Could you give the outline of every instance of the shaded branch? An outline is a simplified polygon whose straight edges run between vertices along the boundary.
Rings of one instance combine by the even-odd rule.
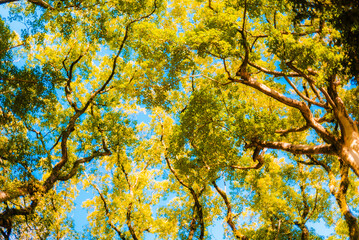
[[[317,188],[316,190],[314,204],[314,205],[311,212],[309,212],[307,217],[306,220],[309,220],[314,213],[317,208],[318,200],[318,195],[319,193]]]
[[[217,13],[218,13],[218,11],[214,9],[212,5],[212,1],[210,0],[208,0],[208,7],[213,11]]]
[[[181,180],[177,174],[177,173],[173,168],[171,165],[167,156],[165,156],[165,159],[168,167],[179,183],[183,186],[188,189],[190,189],[190,188],[185,182]]]
[[[0,215],[0,227],[6,228],[8,233],[2,232],[2,234],[6,236],[6,235],[10,236],[11,231],[12,227],[12,218],[15,216],[26,216],[32,214],[34,214],[33,213],[35,209],[38,204],[38,200],[34,199],[29,206],[21,208],[6,208],[5,211],[1,212]]]
[[[242,20],[243,18],[242,30],[246,29],[245,28],[246,20],[247,6],[247,0],[245,0],[244,3],[244,9],[243,16]]]
[[[314,156],[310,155],[306,155],[310,160],[312,164],[306,164],[308,165],[318,165],[322,167],[328,174],[330,179],[334,180],[334,175],[331,170],[331,169],[325,162],[317,160]],[[302,163],[304,162],[300,162]],[[307,163],[304,163],[305,164]]]
[[[335,198],[340,210],[343,215],[349,229],[349,235],[351,240],[359,239],[359,230],[358,221],[356,217],[352,213],[349,208],[346,198],[346,194],[349,184],[349,176],[348,178],[349,170],[349,165],[345,164],[341,159],[339,159],[340,163],[340,174],[341,176],[338,188],[336,185],[336,178],[330,167],[325,163],[316,159],[312,156],[308,155],[307,157],[314,163],[321,165],[325,169],[328,174],[329,178],[329,188],[331,193]],[[338,189],[336,192],[336,187]]]
[[[264,161],[263,157],[267,149],[260,147],[257,146],[254,151],[252,158],[255,163],[257,160],[257,164],[253,165],[254,166],[242,167],[234,165],[231,166],[232,168],[241,170],[258,169],[262,167],[264,163]]]
[[[247,240],[247,237],[239,232],[236,227],[235,223],[233,221],[233,216],[232,207],[230,201],[227,196],[227,195],[223,190],[219,188],[215,181],[212,182],[212,183],[215,188],[222,198],[225,203],[227,210],[226,220],[229,226],[231,227],[233,234],[236,238],[237,239],[243,240]]]
[[[231,75],[227,67],[226,61],[224,57],[223,60],[223,64],[225,71],[226,72],[228,77],[229,77],[230,79]]]
[[[148,14],[137,19],[130,21],[130,23],[126,25],[125,32],[124,36],[120,44],[118,51],[113,60],[112,70],[109,76],[101,88],[100,88],[96,91],[92,93],[90,97],[84,106],[81,110],[81,111],[85,111],[97,95],[105,91],[105,90],[107,86],[113,78],[115,74],[115,72],[117,65],[117,60],[124,47],[129,35],[128,36],[131,26],[135,23],[151,16],[155,11],[157,9],[156,0],[154,2],[154,7],[151,13]]]
[[[26,80],[18,78],[2,78],[3,80],[8,81],[20,82],[29,83],[33,83],[33,84],[37,83],[36,81]]]
[[[267,69],[249,61],[248,60],[248,65],[249,65],[259,70],[264,73],[274,75],[272,76],[278,77],[282,77],[286,76],[291,77],[301,77],[301,75],[295,72],[291,72],[287,73],[278,71],[272,70]]]
[[[302,174],[302,169],[299,163],[298,164],[299,168],[299,172],[301,177],[299,182],[302,199],[303,207],[301,217],[301,224],[303,224],[304,225],[307,219],[308,215],[310,211],[310,208],[308,203],[308,199],[307,195],[305,191],[306,187],[305,186],[305,179],[303,179]]]
[[[188,236],[188,240],[192,240],[194,236],[194,234],[197,228],[196,220],[195,207],[194,205],[193,208],[193,217],[191,221],[189,229],[190,229],[189,235]]]
[[[240,83],[249,86],[258,90],[266,95],[271,97],[284,104],[288,106],[293,107],[299,109],[299,110],[303,108],[303,104],[300,101],[287,97],[275,90],[270,88],[264,84],[257,81],[251,77],[250,77],[248,73],[243,74],[239,75],[242,79],[230,78],[228,78],[230,81]]]
[[[315,121],[319,123],[329,122],[333,122],[335,119],[335,118],[332,114],[329,119],[328,116],[330,114],[326,113],[323,117],[317,118],[315,118]]]
[[[106,200],[99,188],[94,184],[91,182],[88,176],[85,171],[85,174],[87,178],[88,179],[91,186],[95,188],[95,189],[98,193],[99,194],[101,199],[103,203],[103,206],[105,210],[107,218],[107,222],[113,230],[117,231],[116,232],[122,240],[126,240],[125,236],[112,222],[110,217],[110,213],[109,208],[107,204]]]
[[[307,130],[309,127],[309,125],[303,125],[305,126],[294,128],[288,129],[282,130],[284,129],[276,130],[275,133],[278,133],[283,136],[284,135],[289,134],[287,133],[299,132]]]
[[[314,84],[315,81],[301,70],[296,67],[291,63],[293,62],[286,62],[286,65],[290,68],[296,72],[305,79],[306,79],[309,84],[310,87],[320,102],[324,104],[324,102],[320,94],[315,87]]]
[[[349,234],[350,239],[353,240],[359,239],[359,227],[357,218],[353,215],[349,208],[348,203],[347,205],[346,195],[349,184],[349,180],[348,176],[349,170],[349,165],[345,164],[344,162],[340,160],[340,173],[341,177],[338,191],[335,193],[335,197],[342,213],[348,226]]]
[[[62,131],[61,133],[54,144],[50,149],[49,152],[51,152],[57,145],[61,139],[62,135]]]
[[[98,128],[101,134],[102,140],[102,148],[105,150],[102,152],[94,151],[91,155],[87,157],[81,158],[75,161],[72,168],[69,173],[64,176],[60,176],[59,175],[58,180],[65,181],[73,177],[78,171],[78,166],[81,164],[89,162],[93,160],[94,158],[104,156],[109,156],[113,153],[108,149],[103,132],[98,126]]]
[[[87,157],[82,158],[75,161],[70,171],[65,175],[61,176],[61,175],[56,178],[61,181],[66,181],[73,177],[78,171],[78,168],[80,164],[89,162],[93,160],[94,158],[102,156],[110,156],[112,153],[110,151],[98,152],[95,151],[94,153]]]
[[[247,0],[245,0],[244,3],[244,9],[242,21],[243,21],[242,25],[242,29],[240,29],[238,30],[242,37],[242,41],[243,41],[242,45],[243,45],[245,51],[245,55],[241,65],[236,73],[236,76],[243,76],[244,78],[248,78],[249,76],[248,72],[247,71],[247,67],[249,59],[249,49],[245,27],[246,22],[247,4]]]
[[[77,109],[75,113],[70,119],[66,129],[62,132],[61,151],[62,156],[60,161],[54,166],[50,175],[46,180],[44,184],[47,192],[54,184],[59,178],[61,168],[67,163],[68,159],[67,141],[70,135],[75,129],[75,123],[77,120],[88,108],[97,95],[104,91],[109,83],[113,79],[117,65],[117,60],[124,47],[129,35],[129,31],[132,24],[148,17],[152,15],[155,11],[157,7],[155,0],[154,4],[154,8],[151,13],[137,19],[131,21],[126,25],[124,37],[123,37],[118,50],[113,60],[112,68],[111,72],[109,76],[99,89],[92,93],[87,101],[81,109]],[[69,174],[61,177],[61,180],[67,180],[70,176],[70,178],[76,174],[78,165],[92,160],[94,158],[100,156],[110,155],[110,152],[104,148],[105,152],[97,153],[96,152],[90,156],[82,159],[77,160],[74,164],[72,169]],[[65,89],[67,95],[71,94],[71,89],[70,84],[72,80],[72,73],[75,66],[80,60],[82,58],[83,54],[82,54],[73,62],[67,72],[68,76],[68,80]],[[64,63],[66,58],[63,63],[65,70],[66,66]]]
[[[126,223],[129,229],[131,235],[134,240],[138,240],[136,233],[132,225],[131,220],[131,215],[132,207],[133,203],[131,202],[128,207],[127,209],[126,216]]]
[[[316,105],[323,108],[326,108],[327,105],[323,103],[316,102],[313,100],[302,94],[288,77],[284,75],[285,76],[283,76],[290,85],[294,90],[297,94],[299,96],[303,99],[309,103],[314,104],[312,105]]]
[[[204,228],[203,211],[202,206],[199,201],[199,196],[192,187],[191,187],[183,181],[180,178],[177,173],[171,165],[171,164],[168,158],[165,153],[165,159],[168,167],[179,183],[184,187],[189,190],[194,200],[198,219],[199,220],[200,228],[200,234],[199,239],[203,239],[204,237],[204,233],[205,229]],[[161,137],[162,143],[166,150],[167,152],[167,149],[163,142],[163,137]]]
[[[46,180],[44,184],[46,187],[46,189],[51,189],[53,185],[58,179],[60,173],[60,169],[65,165],[68,160],[67,145],[67,141],[70,135],[75,129],[75,123],[78,118],[84,113],[95,98],[100,92],[104,91],[106,87],[112,79],[115,73],[116,67],[117,66],[116,62],[121,52],[128,37],[128,33],[130,25],[136,21],[131,21],[126,27],[126,31],[123,39],[122,40],[118,51],[114,58],[113,63],[112,70],[110,75],[102,86],[102,87],[92,93],[90,97],[81,109],[76,108],[75,114],[70,119],[66,129],[62,132],[61,151],[62,155],[61,159],[54,167],[50,176]],[[65,180],[70,177],[76,174],[77,168],[80,163],[91,161],[94,157],[108,155],[108,150],[103,153],[95,153],[88,157],[79,160],[75,162],[72,169],[68,175],[60,178]],[[75,65],[82,57],[81,54],[71,65],[69,70],[67,71],[68,75],[68,79],[66,87],[65,86],[66,95],[69,95],[71,92],[70,84],[72,79],[72,72]]]
[[[132,191],[132,186],[130,182],[128,177],[128,173],[126,172],[124,167],[123,164],[120,164],[121,168],[121,171],[124,173],[126,181],[128,185],[130,192]]]
[[[296,221],[293,223],[298,226],[301,230],[302,231],[301,238],[303,240],[307,240],[309,239],[309,235],[310,235],[309,231],[306,225],[303,223]]]
[[[74,109],[77,113],[79,110],[76,103],[73,100],[71,96],[72,91],[71,84],[72,81],[74,68],[75,66],[81,59],[85,54],[86,53],[83,53],[79,55],[79,56],[76,60],[71,63],[69,70],[68,71],[65,62],[67,60],[67,56],[62,63],[68,77],[65,87],[65,95],[68,102]]]

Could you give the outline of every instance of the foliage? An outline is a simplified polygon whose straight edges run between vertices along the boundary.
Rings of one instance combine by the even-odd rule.
[[[343,60],[344,71],[349,71],[351,75],[355,78],[356,82],[358,82],[359,66],[359,60],[357,56],[359,51],[357,42],[359,41],[359,4],[354,1],[339,0],[327,1],[291,1],[294,5],[293,9],[297,13],[295,20],[300,21],[305,19],[320,18],[322,22],[328,21],[332,23],[335,29],[339,30],[341,37],[333,39],[333,44],[340,46],[343,46],[346,56]]]
[[[208,239],[218,237],[213,228],[222,224],[225,239],[359,239],[358,210],[359,142],[357,84],[352,85],[350,80],[356,77],[356,46],[351,40],[351,34],[356,34],[357,25],[349,26],[346,14],[353,15],[357,8],[354,3],[336,1],[236,0],[217,1],[187,0],[172,1],[96,0],[86,1],[30,0],[24,1],[0,0],[10,14],[8,19],[0,18],[0,185],[0,235],[5,239]],[[72,216],[77,203],[88,210],[88,223],[83,231],[75,227],[74,220],[82,216]],[[80,190],[90,192],[92,197],[80,204],[76,198]],[[27,25],[19,34],[9,28],[16,20]],[[323,237],[317,228],[318,222],[333,231]]]

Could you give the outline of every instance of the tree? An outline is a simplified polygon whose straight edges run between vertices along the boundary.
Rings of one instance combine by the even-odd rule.
[[[116,132],[117,125],[124,126],[130,124],[125,119],[125,115],[112,113],[107,117],[114,118],[112,122],[99,123],[101,118],[107,119],[100,110],[112,101],[104,104],[100,96],[107,93],[111,88],[109,84],[114,78],[119,79],[130,70],[129,60],[125,52],[129,50],[126,45],[133,25],[141,20],[150,18],[157,8],[156,1],[150,4],[117,6],[99,1],[82,3],[76,6],[66,2],[64,6],[55,2],[56,7],[44,7],[42,3],[29,1],[32,3],[17,6],[13,9],[16,19],[32,13],[35,18],[37,5],[41,7],[42,14],[32,22],[32,35],[24,39],[30,47],[24,49],[23,55],[29,62],[23,72],[29,69],[30,73],[23,73],[25,80],[21,79],[5,67],[1,77],[3,82],[14,81],[13,85],[9,85],[9,95],[5,84],[2,94],[6,99],[1,107],[4,118],[10,120],[2,125],[1,165],[3,186],[0,193],[2,208],[0,215],[3,236],[8,239],[12,229],[22,229],[25,233],[28,216],[46,217],[48,210],[45,206],[44,211],[34,212],[49,202],[48,197],[57,204],[62,200],[62,192],[58,188],[64,187],[71,197],[76,189],[71,187],[70,182],[77,181],[75,177],[80,171],[79,166],[101,156],[107,156],[113,154],[109,148],[121,144],[125,144],[128,139],[114,139],[114,142],[108,142],[103,132]],[[41,85],[41,73],[30,75],[31,71],[36,71],[36,66],[45,66],[55,73],[47,80],[53,84],[58,83],[56,95],[49,99],[42,98],[42,93],[38,89]],[[119,26],[109,33],[102,32],[103,28],[97,26],[99,19],[104,25],[108,19],[113,21],[109,23]],[[109,54],[104,56],[95,55],[105,38],[109,41]],[[35,232],[40,238],[49,234],[46,229],[53,233],[54,223],[46,224],[45,231]],[[8,107],[8,103],[18,98],[27,100],[26,107],[16,103]],[[118,82],[117,89],[121,91],[127,85]],[[15,111],[20,107],[25,108],[27,114]],[[4,37],[9,36],[9,30],[3,27]],[[59,28],[62,41],[58,41],[56,33]],[[125,69],[122,74],[117,72],[118,65]],[[5,54],[12,47],[7,44],[4,48]],[[89,14],[86,10],[97,11],[97,15]],[[34,90],[25,86],[21,82],[29,83]],[[121,105],[118,99],[114,99],[117,107]],[[7,58],[2,61],[6,67]],[[43,31],[37,31],[40,25]],[[39,108],[37,102],[43,103]],[[18,237],[24,237],[23,232]],[[55,59],[53,54],[54,50],[56,54]],[[67,181],[70,183],[60,184]]]
[[[347,37],[338,26],[335,13],[339,5],[325,9],[321,14],[315,14],[320,4],[314,6],[313,14],[301,16],[306,3],[294,6],[291,1],[244,0],[240,1],[145,1],[95,0],[90,1],[0,1],[10,8],[11,19],[25,21],[30,27],[19,36],[10,31],[3,19],[0,23],[1,45],[0,51],[1,119],[0,168],[2,172],[0,195],[0,228],[3,238],[57,238],[144,239],[151,235],[159,239],[206,239],[211,237],[211,227],[221,218],[226,238],[238,239],[323,239],[311,226],[317,220],[336,226],[335,236],[359,239],[357,213],[359,164],[358,99],[358,85],[350,85],[355,73],[345,68],[354,64]],[[69,216],[74,204],[76,193],[81,186],[94,194],[84,205],[89,211],[89,224],[84,233],[76,232]],[[133,115],[146,108],[148,121],[136,124]],[[23,66],[16,63],[15,58],[25,59]],[[332,14],[328,18],[322,17],[325,12]]]
[[[346,71],[347,71],[358,81],[359,62],[358,59],[358,47],[357,43],[359,39],[359,7],[358,3],[351,1],[334,0],[329,2],[321,1],[316,1],[312,2],[308,1],[292,1],[294,6],[293,9],[296,13],[296,20],[298,21],[315,18],[319,19],[323,22],[328,21],[333,24],[334,28],[340,32],[340,37],[333,39],[334,44],[342,46],[345,53],[345,57],[342,63]]]

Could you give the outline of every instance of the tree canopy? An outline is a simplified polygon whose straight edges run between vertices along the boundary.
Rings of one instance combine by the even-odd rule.
[[[0,0],[0,5],[10,16],[0,20],[0,232],[3,239],[211,239],[219,235],[212,230],[222,228],[225,239],[359,239],[358,208],[359,147],[358,52],[358,5],[352,1],[234,0],[180,0],[176,1],[154,0],[47,0]],[[88,225],[81,231],[75,228],[72,214],[79,191],[91,191],[91,198],[80,204],[87,210]],[[323,237],[316,227],[327,226],[332,232]],[[16,21],[26,26],[19,32],[10,29]]]

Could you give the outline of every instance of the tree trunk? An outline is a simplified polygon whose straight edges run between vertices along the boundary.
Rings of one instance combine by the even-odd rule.
[[[334,108],[334,113],[337,119],[340,126],[341,136],[340,142],[341,142],[339,155],[344,162],[348,164],[357,176],[359,177],[359,132],[358,127],[354,120],[350,117],[342,100],[338,95],[336,90],[336,86],[332,84],[331,88],[328,89],[331,94],[335,103],[336,108]]]
[[[341,179],[339,188],[337,192],[332,192],[335,197],[337,202],[346,222],[348,227],[350,240],[358,240],[359,238],[359,228],[357,219],[351,212],[347,203],[346,198],[346,194],[348,187],[349,183],[348,174],[349,169],[347,165],[345,163],[341,162],[340,171],[341,169]]]
[[[302,224],[298,227],[300,227],[302,232],[301,236],[301,240],[308,240],[309,238],[309,231],[307,227],[306,228],[305,224]]]
[[[344,142],[341,147],[340,155],[341,159],[347,163],[351,168],[355,174],[359,177],[359,134],[355,131],[354,130],[346,136],[344,136]]]

